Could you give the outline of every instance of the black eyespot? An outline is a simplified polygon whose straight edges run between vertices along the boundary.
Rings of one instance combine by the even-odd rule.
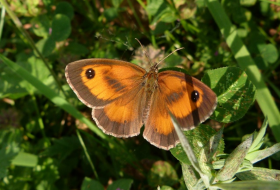
[[[191,99],[193,102],[197,102],[199,98],[199,92],[195,90],[191,93]]]
[[[94,78],[95,74],[95,71],[91,68],[89,69],[87,69],[85,73],[87,78],[90,79]]]

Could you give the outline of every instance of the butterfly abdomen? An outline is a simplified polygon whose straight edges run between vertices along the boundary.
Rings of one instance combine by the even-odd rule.
[[[145,123],[149,114],[151,103],[151,97],[148,101],[147,99],[143,112],[142,117],[142,122]]]

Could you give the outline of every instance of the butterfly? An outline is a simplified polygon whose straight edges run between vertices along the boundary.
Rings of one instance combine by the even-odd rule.
[[[170,117],[169,113],[173,114],[176,119],[183,130],[190,130],[208,118],[216,108],[217,100],[216,94],[206,85],[199,80],[182,72],[171,70],[159,72],[158,67],[160,62],[153,64],[148,71],[137,65],[125,61],[101,58],[94,58],[90,59],[84,59],[70,63],[66,66],[65,73],[67,81],[70,86],[77,96],[79,100],[92,109],[92,117],[98,127],[105,133],[117,137],[130,137],[138,135],[142,126],[145,125],[143,135],[146,140],[156,147],[167,150],[175,147],[179,140]]]

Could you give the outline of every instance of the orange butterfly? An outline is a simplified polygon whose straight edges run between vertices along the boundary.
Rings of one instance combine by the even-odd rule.
[[[213,112],[216,107],[217,101],[216,94],[206,85],[197,79],[185,74],[185,73],[171,70],[158,72],[158,64],[161,62],[155,64],[147,71],[137,65],[124,61],[109,59],[86,59],[73,62],[67,65],[66,69],[66,77],[67,81],[80,100],[86,105],[92,109],[92,116],[98,126],[104,133],[112,135],[116,137],[130,137],[138,135],[144,123],[145,129],[143,135],[145,139],[155,146],[166,150],[175,147],[179,140],[171,120],[169,112],[173,114],[176,118],[183,130],[190,130],[200,123],[206,120]]]

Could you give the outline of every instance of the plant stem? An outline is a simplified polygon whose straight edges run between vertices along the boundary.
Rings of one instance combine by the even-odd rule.
[[[98,175],[93,164],[91,159],[88,153],[87,149],[81,136],[79,130],[76,130],[77,135],[81,145],[83,149],[87,159],[91,167],[96,178],[97,179],[99,179]]]

